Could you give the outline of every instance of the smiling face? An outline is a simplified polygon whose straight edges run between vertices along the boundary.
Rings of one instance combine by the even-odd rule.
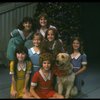
[[[35,47],[41,46],[40,45],[40,43],[41,41],[39,36],[35,36],[33,39],[33,43]]]
[[[30,31],[32,27],[32,23],[28,22],[24,22],[23,24],[24,28],[24,30],[29,31]]]
[[[72,46],[74,50],[78,50],[80,47],[80,42],[78,40],[74,40],[72,44]]]
[[[39,21],[40,25],[43,27],[45,27],[47,24],[47,19],[46,18],[42,16]]]
[[[49,30],[47,36],[47,38],[49,41],[53,41],[55,38],[53,30]]]
[[[51,66],[51,64],[49,60],[45,60],[47,61],[43,61],[43,65],[42,65],[44,70],[47,71],[49,71]]]
[[[16,53],[16,56],[19,62],[21,62],[25,60],[26,56],[27,55],[23,52],[19,53]]]

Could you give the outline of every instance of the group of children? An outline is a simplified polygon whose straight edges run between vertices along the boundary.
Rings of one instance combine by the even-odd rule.
[[[82,79],[81,74],[86,70],[87,60],[86,54],[85,54],[83,50],[81,41],[79,37],[74,37],[72,41],[71,42],[70,48],[70,52],[64,50],[63,43],[61,39],[59,39],[58,32],[55,26],[49,25],[48,26],[47,19],[47,15],[45,14],[41,14],[39,17],[39,28],[36,29],[35,34],[32,29],[33,25],[33,22],[31,18],[29,17],[25,17],[18,27],[18,28],[11,32],[11,38],[9,41],[7,51],[7,56],[9,60],[10,73],[11,77],[11,90],[10,95],[11,93],[11,98],[64,98],[64,96],[60,94],[58,94],[54,87],[54,74],[52,70],[53,70],[53,66],[55,66],[55,62],[57,54],[61,52],[65,52],[70,54],[71,58],[71,62],[73,66],[73,71],[74,71],[76,75],[75,84],[77,87],[79,91],[81,91]]]

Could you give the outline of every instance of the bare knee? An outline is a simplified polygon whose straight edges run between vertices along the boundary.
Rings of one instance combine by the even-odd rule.
[[[56,93],[54,96],[54,98],[63,99],[64,99],[64,96],[60,94]]]
[[[64,96],[62,95],[59,96],[60,99],[64,99]]]

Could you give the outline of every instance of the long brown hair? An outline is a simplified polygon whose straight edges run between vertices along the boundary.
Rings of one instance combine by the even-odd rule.
[[[72,48],[73,41],[77,40],[77,42],[78,40],[80,44],[79,51],[82,55],[84,52],[83,43],[82,39],[78,36],[76,36],[72,38],[71,41],[71,46],[70,53],[74,52],[73,51],[73,46]]]

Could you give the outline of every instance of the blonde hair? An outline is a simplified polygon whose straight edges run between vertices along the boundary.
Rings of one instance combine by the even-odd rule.
[[[36,32],[33,36],[33,40],[35,36],[39,36],[39,38],[42,42],[43,38],[43,36],[39,33]]]

